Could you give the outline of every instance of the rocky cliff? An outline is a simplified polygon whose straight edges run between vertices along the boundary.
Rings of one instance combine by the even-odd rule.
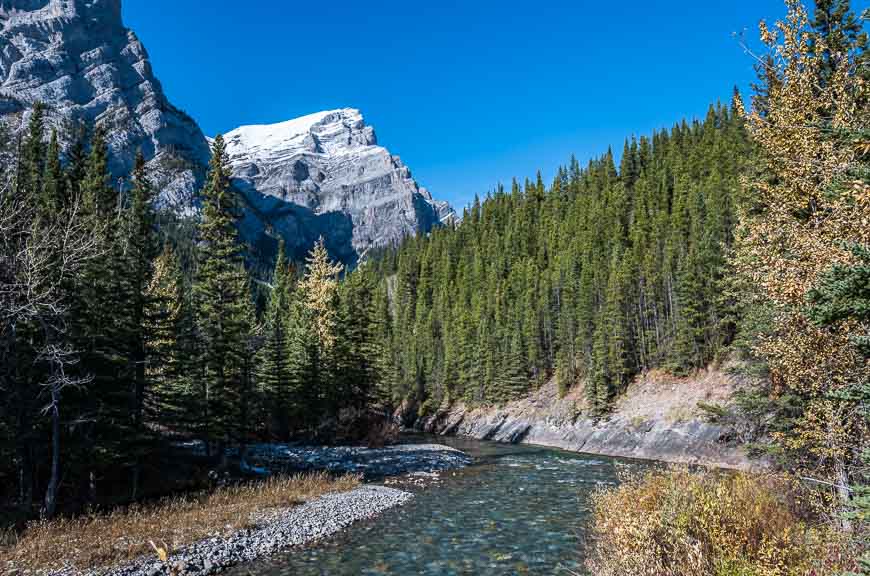
[[[529,397],[501,407],[468,408],[462,405],[446,406],[418,420],[411,410],[398,415],[406,425],[435,434],[458,435],[510,443],[528,443],[587,453],[737,469],[763,468],[765,464],[749,459],[741,447],[730,440],[728,430],[705,419],[698,407],[699,402],[726,404],[740,384],[739,379],[717,370],[710,370],[688,378],[679,378],[658,372],[642,375],[618,401],[612,413],[602,420],[588,417],[582,393],[575,390],[560,399],[555,382],[551,381]]]
[[[427,190],[418,185],[400,159],[378,144],[373,127],[366,125],[361,113],[354,109],[341,109],[313,114],[278,124],[240,127],[227,133],[225,137],[236,184],[272,228],[283,237],[295,239],[291,248],[324,234],[335,242],[336,224],[342,229],[349,255],[363,256],[370,248],[389,245],[419,231],[424,232],[456,216],[448,204],[435,201]],[[333,230],[322,229],[322,218],[340,214],[324,224]],[[288,217],[288,204],[294,207],[293,217]]]
[[[102,125],[108,129],[112,173],[120,178],[130,172],[137,149],[141,149],[149,161],[149,173],[161,192],[160,203],[186,214],[194,206],[193,196],[209,158],[208,144],[195,121],[170,104],[153,72],[145,49],[134,33],[122,25],[120,0],[0,0],[0,113],[16,126],[26,123],[29,110],[36,101],[48,105],[51,124],[62,131],[70,120]]]
[[[48,104],[50,123],[64,134],[73,120],[107,127],[113,176],[121,178],[129,174],[137,150],[141,149],[148,161],[149,174],[160,191],[160,206],[185,217],[198,214],[196,193],[203,180],[210,154],[208,142],[196,122],[169,102],[152,69],[147,52],[134,33],[123,26],[120,0],[0,0],[0,118],[17,130],[25,125],[34,102]],[[244,217],[241,227],[243,240],[262,256],[269,256],[282,236],[298,258],[322,235],[334,255],[351,264],[372,247],[385,245],[418,231],[426,232],[454,214],[447,204],[435,202],[426,190],[418,186],[400,160],[376,143],[374,131],[356,110],[339,110],[317,114],[271,126],[245,126],[228,134],[237,186],[243,197]]]

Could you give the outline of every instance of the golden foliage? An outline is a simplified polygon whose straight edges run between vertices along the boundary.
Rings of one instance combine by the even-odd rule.
[[[333,263],[329,257],[322,236],[306,260],[307,268],[305,276],[300,285],[304,298],[304,304],[312,316],[315,331],[322,350],[327,351],[331,350],[335,342],[337,323],[337,308],[336,301],[338,285],[338,277],[344,268],[341,264]]]
[[[630,480],[619,487],[597,493],[593,501],[592,547],[587,565],[595,576],[732,576],[794,576],[828,572],[813,572],[836,546],[837,536],[827,528],[810,526],[804,519],[803,503],[793,495],[800,494],[799,486],[785,477],[775,475],[755,476],[746,474],[691,472],[684,468],[673,468],[667,471],[656,471]],[[829,564],[824,570],[840,569]]]
[[[846,322],[824,329],[814,326],[805,316],[806,296],[826,270],[836,263],[850,263],[852,256],[845,246],[850,243],[870,243],[870,186],[851,177],[866,152],[860,141],[845,136],[857,133],[867,125],[866,89],[850,58],[842,58],[828,82],[820,82],[822,61],[814,55],[823,52],[824,38],[816,38],[817,50],[811,50],[807,12],[798,0],[787,0],[788,16],[772,30],[762,22],[761,38],[771,51],[766,111],[753,110],[747,117],[747,126],[760,151],[756,175],[745,182],[748,196],[742,211],[734,262],[749,297],[773,309],[774,324],[770,333],[755,344],[755,352],[769,364],[775,391],[801,397],[808,413],[792,433],[778,437],[787,448],[811,455],[803,465],[828,471],[843,469],[843,463],[866,436],[866,423],[859,422],[848,408],[831,406],[830,394],[870,377],[870,368],[848,340],[855,327]],[[821,419],[822,412],[834,420]]]

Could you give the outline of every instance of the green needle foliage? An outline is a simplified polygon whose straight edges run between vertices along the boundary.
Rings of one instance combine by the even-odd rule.
[[[395,363],[391,394],[397,402],[409,397],[428,409],[457,398],[472,403],[499,403],[522,396],[555,374],[562,392],[583,385],[591,413],[602,414],[638,371],[662,365],[682,373],[706,366],[734,336],[726,321],[732,304],[723,298],[726,256],[733,242],[736,198],[751,149],[739,113],[719,105],[711,107],[704,121],[683,122],[666,131],[626,142],[618,168],[611,152],[581,168],[576,159],[560,170],[548,189],[540,178],[496,191],[466,210],[462,223],[412,240],[382,255],[372,265],[381,282],[381,292],[391,294],[393,313],[379,320],[391,327],[387,354]]]

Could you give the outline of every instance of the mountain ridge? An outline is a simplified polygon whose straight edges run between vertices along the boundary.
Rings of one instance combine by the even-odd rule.
[[[260,207],[267,212],[273,208],[270,199],[277,199],[304,207],[317,216],[335,212],[349,215],[353,224],[352,247],[362,257],[372,247],[390,245],[417,231],[426,231],[454,217],[455,213],[446,202],[436,202],[426,188],[419,186],[399,157],[378,144],[374,128],[366,124],[361,112],[353,107],[318,112],[276,124],[242,126],[224,134],[235,183],[249,198],[264,197]]]
[[[111,171],[116,179],[130,174],[137,149],[146,156],[148,173],[160,193],[157,206],[183,218],[198,216],[200,190],[210,156],[209,142],[196,121],[171,103],[153,69],[145,47],[122,20],[120,0],[1,0],[0,5],[0,118],[18,132],[26,125],[33,105],[38,101],[48,105],[48,124],[59,129],[65,145],[71,123],[82,122],[107,128]],[[272,125],[241,127],[227,134],[236,184],[245,207],[240,226],[242,241],[251,248],[255,258],[269,261],[281,237],[294,257],[299,258],[323,235],[334,257],[352,265],[372,248],[394,243],[411,234],[427,232],[455,215],[447,203],[437,201],[411,177],[410,169],[377,142],[372,127],[366,125],[359,110],[347,108],[320,112]],[[267,137],[276,126],[294,138],[274,141]],[[272,180],[256,176],[270,172]],[[247,154],[254,149],[264,154]]]

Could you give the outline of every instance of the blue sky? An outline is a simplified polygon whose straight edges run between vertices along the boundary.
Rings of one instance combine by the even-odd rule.
[[[229,0],[123,0],[125,25],[135,30],[148,49],[154,69],[171,101],[194,117],[209,136],[245,124],[277,122],[321,110],[342,107],[358,107],[376,130],[380,143],[402,157],[420,183],[459,208],[501,182],[533,175],[540,168],[548,179],[574,152],[582,162],[605,151],[609,145],[620,151],[624,137],[671,125],[683,117],[702,116],[711,102],[729,99],[733,85],[745,89],[753,78],[752,59],[744,53],[734,35],[744,30],[755,40],[758,19],[782,17],[785,10],[783,0],[671,1],[626,0],[622,2],[482,0],[393,1]]]

